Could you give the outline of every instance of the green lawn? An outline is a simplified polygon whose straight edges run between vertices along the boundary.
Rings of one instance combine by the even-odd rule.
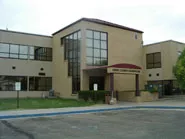
[[[56,108],[73,107],[90,106],[96,104],[92,102],[87,102],[79,100],[67,99],[55,98],[57,99],[50,99],[34,98],[23,98],[19,100],[20,107],[18,108],[21,109],[31,109],[48,108]],[[17,100],[15,99],[0,99],[0,110],[4,110],[15,109],[17,108]]]

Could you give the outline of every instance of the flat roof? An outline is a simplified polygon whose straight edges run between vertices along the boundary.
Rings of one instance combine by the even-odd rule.
[[[31,35],[35,36],[46,37],[52,38],[52,36],[46,35],[37,34],[31,33],[21,32],[17,31],[7,30],[0,29],[0,31],[6,32],[15,33],[27,35]]]
[[[76,21],[61,29],[53,33],[52,35],[54,35],[66,29],[67,28],[68,28],[73,25],[77,23],[82,21],[86,21],[95,23],[99,24],[113,27],[122,29],[136,32],[141,33],[142,33],[144,32],[133,28],[131,28],[117,24],[102,20],[98,19],[90,18],[82,18]]]
[[[173,42],[183,44],[185,45],[185,43],[173,40],[165,40],[167,41],[163,41],[149,44],[143,45],[143,47],[151,46],[154,45],[168,42]]]

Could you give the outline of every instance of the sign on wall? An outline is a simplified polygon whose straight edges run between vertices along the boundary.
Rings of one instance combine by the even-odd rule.
[[[119,74],[123,73],[124,75],[124,73],[133,74],[140,74],[141,72],[141,70],[139,69],[132,69],[118,68],[108,68],[108,72],[111,73],[119,73]]]
[[[95,92],[96,91],[98,90],[98,84],[94,84],[93,87]]]
[[[20,91],[21,89],[21,82],[16,82],[15,85],[15,89],[16,91]]]

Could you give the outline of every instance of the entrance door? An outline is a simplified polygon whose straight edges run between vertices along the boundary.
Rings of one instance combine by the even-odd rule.
[[[92,76],[90,77],[89,78],[89,90],[93,90],[93,86],[94,84],[98,84],[98,90],[104,90],[104,77],[102,76]]]

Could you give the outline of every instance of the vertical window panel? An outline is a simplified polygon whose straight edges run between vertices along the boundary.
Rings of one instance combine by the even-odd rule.
[[[89,38],[93,38],[93,32],[91,30],[87,30],[86,33],[86,37]]]
[[[100,32],[94,31],[94,39],[96,39],[100,40]]]
[[[107,34],[105,33],[101,33],[101,40],[106,40],[107,38]]]
[[[75,79],[79,80],[80,76],[79,77],[80,71],[79,72],[80,66],[81,65],[77,63],[80,63],[80,59],[81,51],[80,53],[81,41],[81,31],[76,31],[78,32],[75,32],[64,37],[62,38],[64,39],[69,38],[67,43],[64,44],[64,57],[67,61],[68,59],[68,76],[71,76],[72,78],[72,93],[77,93],[75,92],[80,91],[76,89],[80,88],[80,84],[76,84],[79,83],[75,81]],[[90,47],[92,47],[92,41],[90,40],[88,41],[87,39],[86,44]]]

